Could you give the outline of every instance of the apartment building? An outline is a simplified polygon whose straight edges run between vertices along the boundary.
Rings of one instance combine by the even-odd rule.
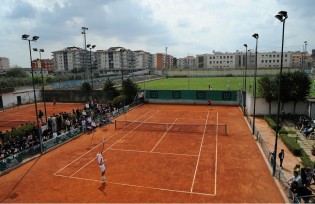
[[[97,59],[95,53],[95,52],[90,51],[82,49],[78,47],[68,47],[62,50],[51,52],[53,53],[54,65],[55,71],[64,72],[83,72],[90,69],[92,65],[92,68],[97,67]]]
[[[140,69],[151,69],[153,65],[153,55],[148,52],[142,51],[143,50],[138,50],[133,52],[135,52],[135,68]]]
[[[6,70],[11,68],[10,67],[9,59],[5,57],[0,57],[0,71]]]
[[[46,70],[50,73],[52,73],[54,70],[54,61],[51,59],[35,59],[37,60],[33,60],[32,63],[32,68],[42,68]]]
[[[242,53],[230,53],[226,52],[226,53],[221,52],[217,52],[213,51],[213,54],[206,54],[198,55],[196,56],[197,60],[197,68],[213,69],[228,68],[237,68],[241,66],[242,57]]]
[[[242,52],[238,52],[232,53],[213,52],[213,54],[209,54],[197,55],[197,68],[213,69],[236,68],[241,68],[245,67],[246,63],[246,54],[247,56],[247,68],[255,68],[256,57],[255,52],[250,51],[246,53]],[[263,53],[257,53],[257,68],[267,68],[280,67],[281,52],[265,52]],[[283,52],[283,67],[287,68],[292,67],[291,58],[293,52]]]
[[[186,56],[188,57],[180,58],[177,60],[177,67],[181,69],[185,69],[189,68],[190,69],[197,68],[197,64],[196,61],[197,63],[196,57],[192,56]]]
[[[174,60],[173,56],[169,55],[167,55],[164,53],[157,53],[153,55],[153,68],[157,70],[161,70],[173,68],[173,58]]]

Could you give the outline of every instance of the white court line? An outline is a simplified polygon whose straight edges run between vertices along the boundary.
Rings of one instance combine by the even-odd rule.
[[[204,140],[206,129],[209,116],[209,112],[208,111],[207,117],[206,124],[205,122],[203,134],[199,150],[199,152],[196,166],[193,179],[191,188],[190,192],[191,191],[192,193],[194,185],[197,172],[199,164],[201,154],[203,142]]]
[[[114,143],[105,150],[102,152],[105,152],[116,144],[120,142],[120,141],[131,133],[138,127],[143,123],[140,123],[140,124],[130,131],[121,138]],[[84,165],[79,169],[70,176],[72,176],[79,172],[80,171],[93,161],[93,160],[97,158],[95,156],[94,158]],[[151,115],[150,117],[143,121],[142,122],[146,121],[146,120],[150,119]],[[152,116],[157,113],[157,111],[152,115]]]
[[[153,148],[151,151],[152,153],[154,150],[162,140],[169,131],[167,130],[160,139],[157,143]],[[174,125],[177,120],[177,117],[175,120],[170,127],[170,128]]]
[[[181,190],[168,189],[164,188],[152,187],[147,186],[143,186],[131,184],[124,183],[112,182],[106,181],[106,183],[111,184],[125,186],[140,188],[149,189],[164,191],[180,193],[191,194],[199,195],[210,196],[216,196],[213,194],[204,193],[198,192],[193,192]],[[103,183],[103,181],[92,179],[83,178],[79,177],[68,176],[60,175],[56,175],[54,176],[59,176],[61,177],[74,179],[90,181],[96,182]]]
[[[199,192],[187,191],[177,190],[160,188],[152,187],[141,186],[130,184],[121,183],[109,182],[107,180],[107,183],[115,184],[118,185],[129,186],[133,187],[151,189],[165,191],[182,193],[191,194],[201,195],[210,196],[216,196],[216,194],[203,193]],[[85,155],[92,150],[89,151],[75,160],[54,174],[52,175],[57,176],[68,178],[84,180],[99,182],[102,182],[98,180],[97,180],[82,178],[78,177],[74,177],[73,174],[70,176],[60,175],[56,174],[58,173],[62,170],[67,167],[74,162]],[[130,131],[123,137],[111,146],[104,151],[106,151],[109,149],[122,139],[126,137],[130,133],[134,131],[138,126],[137,127]],[[152,118],[151,117],[157,113],[157,110],[153,115],[146,119]],[[89,162],[85,166],[92,162],[95,158],[94,158]],[[201,150],[199,153],[198,162],[199,160]],[[216,174],[215,176],[215,186],[216,184]],[[198,156],[196,155],[186,155],[189,156]],[[93,148],[94,149],[100,145],[100,144]],[[160,153],[158,152],[151,152],[154,153]],[[112,137],[118,134],[114,134]],[[78,172],[77,170],[76,174]],[[216,190],[216,185],[215,188]],[[145,122],[144,120],[143,122]],[[165,154],[167,154],[166,152]],[[216,168],[217,170],[217,167]]]
[[[53,174],[56,174],[63,170],[78,160],[83,157],[87,154],[95,149],[103,143],[101,143],[97,145],[93,148],[82,155],[76,159],[71,162],[67,165],[56,172]],[[121,130],[120,132],[114,134],[104,141],[105,142],[117,135],[120,134]],[[139,118],[137,119],[139,119],[143,117],[151,111],[148,111],[148,112],[144,114],[144,115]]]
[[[165,155],[183,156],[192,157],[197,157],[198,155],[183,154],[169,153],[158,152],[146,151],[136,150],[132,150],[120,149],[110,148],[110,150],[117,151],[135,152],[144,153],[158,154]]]

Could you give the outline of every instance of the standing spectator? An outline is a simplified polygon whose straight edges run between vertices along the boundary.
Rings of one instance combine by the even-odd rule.
[[[4,133],[3,135],[2,131],[0,131],[0,139],[2,144],[3,144],[4,138]]]
[[[66,129],[66,131],[70,131],[71,123],[68,117],[65,121]]]
[[[303,186],[302,181],[302,180],[301,176],[300,176],[298,171],[294,171],[293,174],[293,176],[292,177],[288,179],[287,183],[291,186],[295,180],[296,183],[297,181],[297,187],[301,187]]]
[[[297,171],[299,174],[300,176],[301,172],[301,168],[300,164],[296,164],[294,168],[294,171]]]
[[[83,117],[81,122],[82,132],[85,132],[86,130],[86,121],[84,117]]]
[[[54,113],[52,117],[51,116],[52,126],[52,130],[53,132],[57,132],[57,119]]]
[[[284,151],[282,148],[280,152],[278,155],[278,156],[280,160],[280,167],[282,168],[283,161],[284,157]]]
[[[42,111],[43,110],[39,110],[38,117],[41,121],[44,115]]]

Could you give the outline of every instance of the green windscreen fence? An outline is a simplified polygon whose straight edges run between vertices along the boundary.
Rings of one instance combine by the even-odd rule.
[[[237,101],[237,96],[238,92],[236,90],[218,91],[187,90],[178,90],[174,91],[170,90],[146,90],[145,94],[145,98],[148,99],[170,100],[206,100],[210,99],[213,101]]]

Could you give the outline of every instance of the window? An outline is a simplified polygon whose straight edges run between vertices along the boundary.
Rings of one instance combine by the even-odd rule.
[[[220,56],[220,59],[222,59],[222,56]]]
[[[227,59],[229,59],[229,56],[227,56]]]
[[[233,56],[230,56],[231,59],[233,59]]]
[[[223,56],[223,59],[227,58],[225,57],[227,56]]]
[[[211,55],[209,58],[210,59],[212,59]]]
[[[261,63],[264,63],[264,60],[261,60]]]
[[[285,54],[285,57],[287,57],[287,54]]]

